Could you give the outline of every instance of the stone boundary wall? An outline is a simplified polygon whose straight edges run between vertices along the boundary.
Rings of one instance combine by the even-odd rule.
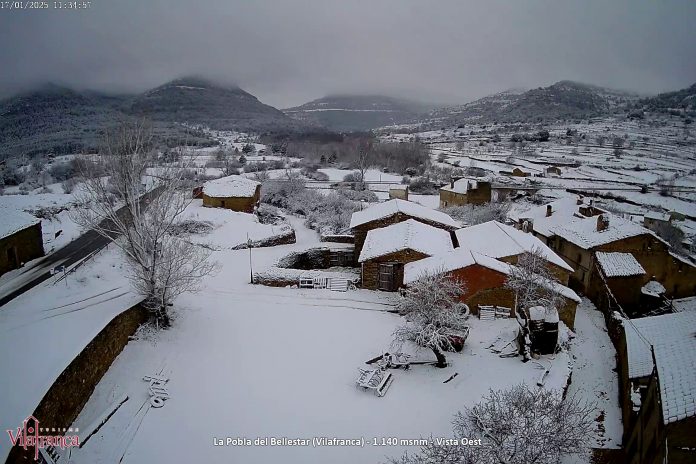
[[[40,421],[41,427],[67,428],[73,423],[89,399],[98,383],[141,324],[147,320],[149,313],[139,304],[113,318],[64,370],[50,388],[32,414]],[[33,447],[26,450],[17,446],[12,449],[6,462],[8,464],[35,462]]]

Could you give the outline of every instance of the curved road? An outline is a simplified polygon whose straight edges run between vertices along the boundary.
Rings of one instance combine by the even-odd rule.
[[[113,240],[102,236],[93,230],[89,230],[78,238],[53,253],[36,260],[29,266],[25,266],[21,272],[3,284],[0,288],[0,309],[8,302],[50,278],[53,275],[49,272],[57,266],[63,265],[67,268],[109,244]],[[141,199],[141,206],[146,207],[147,203],[152,196],[158,194],[157,190],[153,190],[143,195]],[[118,211],[120,213],[125,211],[125,207]]]

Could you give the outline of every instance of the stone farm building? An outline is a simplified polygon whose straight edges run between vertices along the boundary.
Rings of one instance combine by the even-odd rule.
[[[468,204],[480,205],[491,201],[491,182],[487,179],[474,179],[463,178],[456,180],[451,180],[449,184],[439,189],[440,205],[441,208],[455,206],[460,206]]]
[[[394,291],[403,285],[403,274],[405,264],[431,256],[445,253],[453,249],[450,232],[417,221],[413,219],[408,220],[372,230],[368,232],[359,256],[363,288]]]
[[[389,186],[389,199],[395,199],[408,200],[409,193],[409,189],[407,185],[402,185],[397,184]]]
[[[202,192],[203,206],[224,208],[242,212],[252,213],[258,205],[260,200],[261,184],[257,182],[242,176],[232,175],[206,182],[203,186]]]
[[[684,464],[696,462],[696,332],[696,307],[686,311],[623,321],[623,335],[617,347],[620,383],[620,398],[624,429],[625,462],[632,464]]]
[[[575,269],[568,282],[571,287],[586,294],[594,302],[605,309],[608,300],[615,300],[620,305],[631,305],[640,299],[639,293],[642,285],[655,280],[665,288],[664,297],[679,298],[696,295],[696,266],[671,251],[669,245],[652,231],[635,222],[604,211],[591,204],[586,204],[583,200],[564,199],[517,215],[518,226],[532,233],[545,243]],[[632,277],[632,285],[619,295],[608,295],[606,282],[607,278]],[[602,255],[602,262],[597,257],[597,253],[619,253],[623,255]],[[623,307],[629,312],[636,313],[639,309]],[[624,255],[632,254],[633,260]]]
[[[505,287],[505,283],[514,267],[510,264],[471,250],[461,247],[447,253],[438,255],[410,263],[405,266],[403,281],[406,286],[428,273],[442,272],[462,283],[464,287],[462,301],[466,303],[474,314],[478,314],[478,306],[503,306],[514,309],[514,297],[513,292]],[[544,281],[544,285],[560,294],[563,298],[563,305],[559,310],[559,317],[567,326],[573,329],[576,309],[580,299],[574,291],[556,282]]]
[[[25,212],[2,208],[0,212],[0,275],[17,268],[30,261],[44,255],[43,240],[40,220]]]
[[[460,229],[455,232],[459,246],[511,264],[516,264],[520,256],[527,252],[538,252],[548,263],[548,267],[561,284],[568,285],[569,276],[574,270],[565,261],[535,236],[523,232],[511,226],[503,224],[497,221],[490,221],[484,223]]]
[[[411,219],[452,233],[461,226],[447,214],[423,206],[413,202],[399,199],[393,199],[388,201],[374,205],[362,211],[357,212],[352,215],[350,227],[354,235],[355,253],[356,258],[360,256],[365,240],[369,231],[401,222]]]

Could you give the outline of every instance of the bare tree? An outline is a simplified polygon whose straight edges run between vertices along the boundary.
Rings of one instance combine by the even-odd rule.
[[[168,308],[176,297],[185,292],[196,290],[201,279],[213,271],[216,265],[208,260],[210,252],[174,235],[176,223],[192,199],[186,185],[185,175],[188,170],[184,156],[179,161],[157,165],[157,152],[151,149],[151,135],[148,127],[142,122],[127,122],[106,133],[98,172],[88,168],[96,164],[86,163],[87,169],[82,174],[84,181],[76,191],[75,196],[88,207],[71,210],[76,223],[112,240],[125,255],[129,265],[128,277],[136,291],[143,296],[145,307],[152,312],[158,322],[165,326],[169,324]]]
[[[434,438],[416,454],[405,455],[398,460],[392,460],[392,464],[415,464],[428,463],[451,464],[557,464],[563,456],[585,454],[589,451],[588,440],[594,429],[593,414],[595,410],[594,405],[585,402],[574,396],[563,399],[561,392],[543,389],[531,389],[525,385],[518,385],[506,390],[491,391],[481,402],[456,414],[453,421],[454,443],[443,444]],[[481,442],[469,443],[480,436]]]
[[[366,173],[369,168],[372,161],[372,146],[368,143],[361,143],[359,147],[357,163],[357,173],[359,173],[359,184],[355,184],[355,190],[365,190]]]
[[[556,277],[548,266],[548,262],[543,256],[542,251],[538,248],[534,248],[530,252],[526,252],[519,257],[516,265],[511,267],[511,271],[506,281],[505,286],[514,292],[516,309],[519,312],[526,312],[530,307],[540,305],[550,310],[559,310],[564,300],[558,291],[559,284]]]
[[[406,341],[411,341],[419,346],[432,350],[437,360],[437,367],[447,367],[447,362],[443,351],[454,351],[454,337],[469,330],[467,322],[468,316],[468,307],[459,300],[465,289],[463,283],[452,279],[443,273],[424,274],[403,291],[397,306],[400,313],[405,316],[407,322],[394,331],[394,344],[399,345]]]
[[[518,258],[516,265],[511,267],[511,271],[506,280],[505,286],[513,292],[515,299],[516,318],[520,326],[520,351],[525,362],[531,360],[531,338],[529,309],[534,306],[543,306],[550,315],[560,309],[564,301],[558,290],[559,284],[555,276],[548,267],[548,262],[542,255],[542,251],[538,248],[534,248],[530,252],[526,252]]]

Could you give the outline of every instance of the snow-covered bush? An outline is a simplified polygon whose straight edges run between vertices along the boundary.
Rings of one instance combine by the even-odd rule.
[[[475,225],[494,220],[501,222],[505,222],[508,213],[510,209],[510,203],[506,202],[496,203],[491,202],[481,205],[474,205],[470,204],[466,205],[443,208],[442,211],[446,213],[463,224],[469,226]]]
[[[419,177],[410,180],[409,188],[412,192],[422,194],[433,194],[437,193],[434,185],[428,178],[424,177]]]
[[[177,236],[185,234],[194,235],[200,235],[208,233],[213,229],[213,225],[208,222],[192,220],[184,220],[174,224],[171,230],[171,234]]]
[[[257,209],[256,213],[260,223],[265,224],[277,225],[283,222],[286,216],[276,207],[265,203],[260,205]]]
[[[399,345],[406,341],[410,341],[421,347],[432,350],[437,359],[437,367],[446,367],[447,363],[443,351],[455,351],[454,340],[461,334],[469,330],[467,322],[468,316],[468,308],[460,301],[460,297],[465,291],[464,284],[449,277],[442,273],[432,273],[423,275],[404,290],[397,304],[397,309],[406,319],[406,323],[394,330],[394,344]]]
[[[393,464],[437,463],[442,464],[498,464],[502,463],[555,464],[561,461],[563,456],[585,454],[589,451],[588,440],[595,425],[592,417],[595,407],[574,396],[563,399],[561,391],[531,388],[523,384],[505,390],[491,391],[479,403],[456,414],[453,421],[454,438],[460,441],[457,446],[438,444],[436,440],[421,448],[419,453],[405,455],[397,460],[392,460]],[[481,442],[468,443],[480,437]],[[461,445],[461,440],[467,440],[468,444]]]
[[[370,190],[360,190],[342,189],[338,189],[337,193],[353,201],[378,202],[378,197],[374,192]]]

